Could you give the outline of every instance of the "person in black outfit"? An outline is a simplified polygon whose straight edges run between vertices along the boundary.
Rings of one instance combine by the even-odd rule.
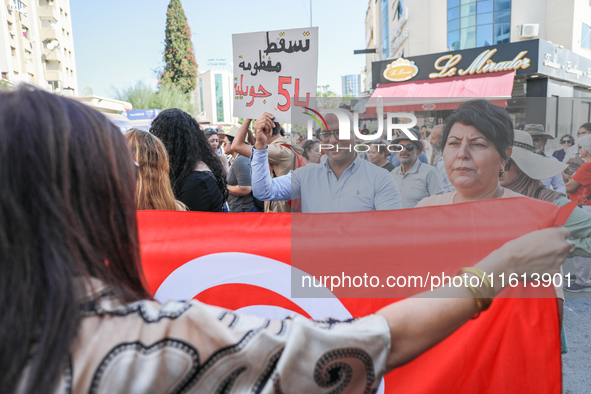
[[[151,125],[150,132],[160,139],[168,151],[170,162],[170,179],[175,197],[186,205],[192,211],[198,211],[221,212],[224,202],[229,194],[226,187],[226,180],[221,162],[212,151],[204,133],[197,122],[188,114],[175,108],[163,111],[155,118]]]

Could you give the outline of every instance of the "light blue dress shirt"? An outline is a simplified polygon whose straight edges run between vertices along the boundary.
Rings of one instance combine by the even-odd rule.
[[[563,178],[561,172],[553,177],[540,180],[544,186],[549,189],[560,192],[566,195],[567,194],[566,189]],[[549,156],[544,152],[543,152],[545,157],[550,158],[557,160],[554,156]]]
[[[252,190],[255,197],[260,200],[268,201],[287,200],[301,198],[303,213],[351,212],[375,210],[392,210],[401,208],[401,198],[396,183],[388,171],[357,157],[338,179],[330,168],[326,155],[322,157],[319,164],[310,163],[304,167],[300,167],[284,176],[271,178],[268,161],[268,150],[258,150],[253,147],[251,159]]]

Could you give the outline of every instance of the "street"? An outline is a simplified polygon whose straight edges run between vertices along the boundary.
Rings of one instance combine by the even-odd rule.
[[[562,357],[563,363],[563,394],[591,394],[591,348],[590,344],[591,336],[591,293],[573,293],[565,292],[566,300],[564,307],[564,324],[566,333],[569,352]],[[569,258],[564,266],[564,273],[573,272],[572,263]]]

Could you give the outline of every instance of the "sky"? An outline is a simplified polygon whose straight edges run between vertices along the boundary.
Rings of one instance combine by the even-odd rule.
[[[92,88],[95,96],[114,97],[113,89],[123,89],[134,85],[140,80],[155,88],[157,83],[156,70],[163,67],[162,56],[164,48],[166,13],[169,0],[104,0],[98,1],[70,0],[76,66],[79,92],[86,87]],[[225,58],[229,64],[232,60],[232,34],[305,27],[310,26],[310,0],[217,0],[183,0],[182,5],[193,35],[192,39],[199,72],[208,71],[207,60]],[[365,66],[365,55],[353,55],[353,49],[364,49],[367,0],[312,0],[312,23],[319,28],[318,85],[329,85],[337,95],[341,94],[341,76],[359,73]]]

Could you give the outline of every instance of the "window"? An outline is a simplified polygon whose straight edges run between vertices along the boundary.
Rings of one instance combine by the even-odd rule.
[[[11,55],[14,57],[16,57],[16,48],[12,47],[11,48]]]
[[[1,78],[5,80],[8,80],[8,72],[2,72],[1,74]]]
[[[448,50],[454,50],[474,48],[510,42],[511,10],[511,0],[448,0],[447,5],[447,14]]]
[[[216,102],[217,122],[224,122],[224,110],[222,78],[222,74],[215,74],[215,82]]]
[[[583,22],[582,26],[581,43],[581,48],[591,51],[591,27]]]
[[[389,28],[388,5],[388,0],[382,0],[382,24],[381,28],[382,38],[382,59],[387,59],[389,56]]]

